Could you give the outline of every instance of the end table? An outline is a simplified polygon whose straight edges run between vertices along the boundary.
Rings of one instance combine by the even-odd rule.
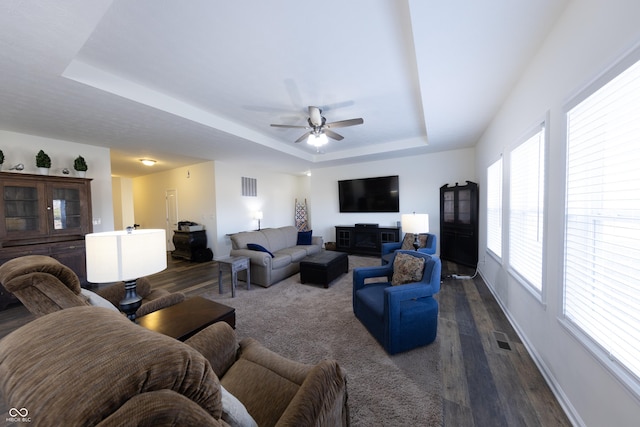
[[[229,271],[231,275],[232,297],[235,297],[237,282],[237,272],[244,270],[246,270],[246,274],[247,290],[250,290],[250,258],[245,256],[239,256],[235,257],[230,257],[218,260],[217,259],[218,267],[218,271],[219,293],[222,294],[223,292],[222,277],[223,271]]]

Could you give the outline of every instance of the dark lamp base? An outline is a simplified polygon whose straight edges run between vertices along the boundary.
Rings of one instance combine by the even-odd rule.
[[[126,314],[128,319],[134,322],[136,318],[135,314],[137,310],[142,304],[142,298],[137,294],[136,289],[136,280],[130,281],[125,281],[125,294],[124,298],[120,301],[119,306],[120,310]]]

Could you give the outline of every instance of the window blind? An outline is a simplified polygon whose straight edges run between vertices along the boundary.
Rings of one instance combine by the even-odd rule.
[[[564,265],[564,317],[582,330],[587,336],[638,380],[640,375],[640,61],[603,86],[567,112],[567,156]]]
[[[487,168],[487,248],[497,256],[502,258],[502,157]]]
[[[511,151],[510,180],[509,243],[509,266],[515,272],[538,292],[542,292],[542,261],[543,239],[544,209],[544,122],[532,136]]]

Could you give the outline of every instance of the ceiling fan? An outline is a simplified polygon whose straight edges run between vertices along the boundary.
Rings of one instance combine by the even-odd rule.
[[[325,144],[328,137],[338,141],[343,140],[343,136],[331,130],[333,128],[345,127],[363,124],[364,120],[360,118],[351,119],[327,123],[325,118],[322,114],[322,110],[318,107],[308,106],[309,116],[307,120],[308,126],[296,125],[270,124],[273,127],[310,129],[294,142],[298,143],[308,138],[309,143],[318,147]]]

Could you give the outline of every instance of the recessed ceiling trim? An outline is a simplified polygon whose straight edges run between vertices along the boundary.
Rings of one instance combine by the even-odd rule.
[[[288,145],[241,126],[236,123],[220,117],[177,99],[108,72],[80,60],[72,60],[61,76],[95,88],[160,110],[251,141],[281,152],[309,161],[313,160],[312,155],[301,150],[296,147]]]

